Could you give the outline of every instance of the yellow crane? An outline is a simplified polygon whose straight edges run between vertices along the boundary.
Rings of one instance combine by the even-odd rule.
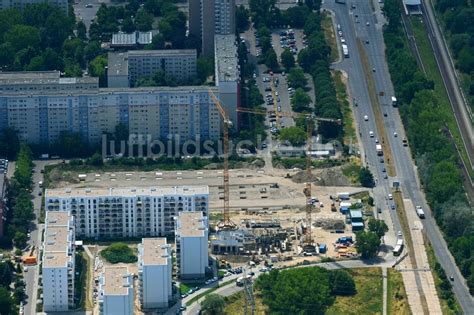
[[[311,114],[305,113],[279,112],[276,114],[280,117],[286,117],[297,118],[304,117],[307,123],[306,164],[307,181],[303,192],[306,198],[306,203],[305,207],[306,217],[305,221],[306,225],[305,233],[302,240],[303,246],[303,250],[309,252],[314,252],[315,249],[311,233],[313,204],[312,199],[312,160],[311,156],[312,150],[312,135],[314,126],[313,124],[313,120],[329,122],[333,122],[338,124],[342,123],[340,119],[334,119],[321,117],[317,117]],[[236,111],[243,113],[262,115],[272,114],[274,112],[269,112],[244,108],[240,108]]]
[[[217,224],[220,230],[224,230],[235,229],[236,225],[230,219],[230,210],[229,212],[230,205],[229,198],[230,200],[229,191],[229,129],[232,127],[232,123],[228,115],[225,111],[220,102],[211,89],[209,89],[208,92],[213,102],[216,106],[223,120],[223,152],[224,168],[223,172],[224,188],[224,199],[223,216],[223,220]]]

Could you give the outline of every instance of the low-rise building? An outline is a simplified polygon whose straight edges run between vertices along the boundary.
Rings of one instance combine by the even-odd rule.
[[[139,287],[138,296],[142,309],[146,309],[167,308],[169,302],[172,297],[172,260],[171,247],[167,243],[165,238],[144,238],[138,248],[138,273]]]
[[[353,231],[359,231],[364,229],[364,224],[362,211],[358,210],[351,210],[349,211],[350,215],[352,228]]]
[[[98,297],[99,311],[99,315],[131,315],[135,313],[133,311],[134,307],[134,300],[133,281],[132,276],[129,272],[128,267],[124,266],[105,266],[103,272],[99,278],[99,293]]]
[[[152,43],[153,33],[152,31],[145,32],[135,31],[136,32],[128,33],[120,32],[112,34],[111,48],[118,49],[142,47]]]
[[[172,78],[180,82],[187,83],[196,77],[196,67],[197,53],[195,49],[182,49],[178,50],[134,50],[126,52],[112,53],[108,53],[108,67],[107,71],[108,81],[108,87],[133,87],[139,78],[152,78],[156,72],[161,71],[168,79]]]
[[[66,211],[59,211],[57,212],[47,212],[45,220],[44,241],[42,247],[43,254],[42,265],[43,298],[44,312],[66,311],[74,307],[74,295],[75,257],[74,242],[75,238],[74,223],[74,218]]]
[[[180,278],[185,279],[197,279],[205,277],[205,270],[208,264],[208,225],[207,216],[204,216],[203,212],[197,211],[199,212],[180,212],[176,221],[175,240],[176,238],[176,254],[177,262]]]
[[[201,211],[207,216],[209,204],[209,190],[207,186],[193,186],[161,187],[145,188],[85,188],[47,189],[45,193],[45,208],[47,212],[56,211],[69,211],[76,217],[76,234],[88,238],[98,238],[147,237],[173,235],[175,226],[174,219],[180,212]]]
[[[213,254],[242,254],[247,250],[255,247],[255,236],[248,232],[244,230],[222,230],[217,233],[214,239],[211,240],[211,250]]]

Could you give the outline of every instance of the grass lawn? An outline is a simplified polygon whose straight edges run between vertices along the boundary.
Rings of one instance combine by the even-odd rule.
[[[382,314],[383,302],[383,287],[382,272],[380,268],[361,268],[357,269],[347,269],[346,271],[352,275],[356,284],[357,293],[353,296],[346,297],[340,296],[336,297],[334,304],[327,310],[326,314],[330,315],[349,314]]]
[[[234,294],[230,296],[225,298],[227,304],[224,310],[224,314],[232,315],[237,314],[244,314],[245,306],[245,299],[243,291]],[[267,309],[265,305],[263,305],[262,300],[257,292],[255,295],[255,315],[265,315]]]
[[[434,94],[435,94],[439,104],[439,108],[440,116],[444,117],[445,122],[449,128],[460,151],[463,159],[467,166],[469,162],[455,118],[443,81],[442,77],[439,71],[435,56],[421,18],[412,16],[411,20],[413,32],[422,60],[428,78],[434,82]],[[474,178],[474,171],[468,167],[468,170],[471,178]]]
[[[339,54],[337,46],[337,39],[335,33],[331,16],[329,13],[326,12],[322,14],[322,21],[321,25],[323,29],[326,41],[330,47],[331,49],[330,59],[332,63],[333,62],[337,61]]]
[[[350,179],[351,182],[357,184],[359,183],[359,177],[358,179],[360,168],[360,163],[361,162],[357,163],[359,161],[351,161],[351,162],[343,166],[341,170],[342,170],[343,175]]]
[[[411,314],[405,290],[401,273],[391,269],[388,269],[387,278],[388,276],[387,283],[388,296],[387,299],[388,304],[387,309],[388,314],[399,315]]]
[[[191,287],[184,283],[180,283],[179,289],[180,287],[180,293],[183,294],[188,293],[191,288]]]

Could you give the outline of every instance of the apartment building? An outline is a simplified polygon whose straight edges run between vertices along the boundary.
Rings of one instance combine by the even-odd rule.
[[[135,86],[137,80],[141,78],[151,78],[157,71],[161,70],[169,78],[173,78],[180,82],[187,82],[196,77],[196,67],[197,53],[195,49],[183,49],[179,50],[135,50],[124,52],[108,53],[108,67],[107,72],[108,82],[108,87],[126,87]]]
[[[68,211],[58,211],[56,212],[47,212],[45,220],[44,241],[42,247],[42,264],[43,298],[44,312],[66,311],[74,307],[74,286],[75,264],[75,255],[74,242],[75,238],[74,219]]]
[[[44,2],[49,3],[58,6],[67,16],[68,14],[68,1],[66,0],[0,0],[0,10],[15,8],[21,10],[23,10],[27,5],[31,4],[46,3]]]
[[[164,187],[160,186],[148,188],[99,188],[47,189],[45,193],[45,208],[47,212],[58,211],[70,211],[75,217],[77,236],[100,239],[105,238],[144,237],[166,236],[174,233],[174,219],[180,212],[201,211],[207,216],[209,204],[209,191],[208,186],[194,186]]]
[[[235,34],[229,34],[227,35],[215,35],[214,39],[215,43],[215,80],[218,91],[219,98],[234,125],[238,128],[240,124],[238,120],[237,109],[240,105],[240,70],[238,62],[238,51]]]
[[[218,35],[235,34],[235,15],[236,9],[235,0],[188,0],[189,30],[189,34],[192,35],[201,40],[202,54],[209,57],[213,56],[214,50],[214,36]]]
[[[128,125],[130,134],[150,135],[153,140],[174,138],[183,141],[199,138],[203,140],[216,140],[220,138],[221,130],[220,115],[209,94],[209,89],[218,95],[217,87],[200,86],[111,89],[79,89],[72,85],[69,90],[56,89],[50,92],[42,88],[35,90],[27,89],[15,91],[1,90],[1,79],[0,81],[0,130],[6,127],[11,127],[17,129],[20,137],[30,143],[41,144],[55,143],[62,131],[68,131],[81,133],[83,137],[91,143],[100,143],[104,132],[114,132],[116,126],[120,123]]]
[[[134,302],[133,279],[131,274],[130,274],[127,266],[106,266],[99,278],[99,293],[98,297],[99,311],[99,315],[130,315],[134,314]]]
[[[138,248],[138,273],[139,285],[138,296],[142,309],[146,309],[167,308],[169,302],[172,297],[172,261],[171,246],[166,243],[166,238],[144,238]]]
[[[207,217],[202,212],[198,211],[199,212],[183,212],[179,213],[176,222],[175,238],[176,242],[176,256],[179,273],[181,279],[197,279],[205,277],[205,269],[208,265],[208,222]]]

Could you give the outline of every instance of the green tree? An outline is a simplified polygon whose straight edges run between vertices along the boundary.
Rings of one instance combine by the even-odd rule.
[[[10,127],[6,127],[0,131],[0,156],[12,160],[16,157],[17,154],[20,149],[20,142],[18,132],[14,129]]]
[[[13,266],[9,263],[4,262],[0,262],[0,285],[5,287],[9,287],[12,281],[12,276],[14,271]]]
[[[103,164],[103,159],[101,154],[100,153],[96,153],[89,159],[88,160],[87,164],[95,166],[102,166]]]
[[[375,182],[372,174],[369,168],[367,167],[362,167],[359,172],[359,181],[363,187],[366,187],[371,188],[375,186]]]
[[[237,7],[236,12],[236,28],[238,33],[242,33],[243,32],[248,28],[249,22],[249,13],[247,9],[242,5],[241,5]]]
[[[40,31],[36,28],[31,26],[23,25],[14,25],[10,30],[5,33],[4,38],[5,42],[9,42],[13,47],[17,51],[29,47],[27,46],[34,47],[39,47],[41,42]]]
[[[297,88],[292,98],[291,97],[291,102],[292,110],[296,112],[303,112],[308,110],[309,108],[309,104],[311,103],[311,99],[307,93],[302,89],[301,88]]]
[[[292,53],[289,49],[286,49],[282,52],[281,57],[281,61],[286,70],[288,71],[294,67],[295,65],[295,61],[294,57]]]
[[[370,218],[368,222],[368,230],[376,234],[379,238],[383,237],[388,230],[388,226],[386,224],[383,220],[376,219],[374,218]]]
[[[147,13],[145,9],[141,8],[137,11],[135,20],[136,28],[140,31],[148,31],[152,29],[153,20],[153,16],[151,14]]]
[[[89,71],[90,75],[95,77],[99,77],[99,83],[102,87],[106,86],[106,73],[105,68],[107,65],[107,55],[100,55],[96,57],[89,63]]]
[[[304,73],[302,69],[298,68],[292,68],[289,73],[287,77],[288,83],[291,87],[295,88],[300,88],[305,89],[305,88],[307,84],[307,80]]]
[[[224,308],[226,304],[224,298],[219,295],[215,294],[209,294],[208,296],[207,294],[204,300],[201,304],[201,308],[204,313],[204,314],[213,315],[218,315],[223,313]]]
[[[87,40],[87,29],[83,21],[79,21],[76,26],[77,33],[77,37],[82,40],[84,41]]]
[[[207,78],[213,74],[214,72],[214,63],[212,58],[208,58],[200,56],[197,60],[196,67],[197,65],[197,75],[198,79],[201,84],[205,82],[206,82]]]
[[[19,248],[23,248],[26,246],[27,242],[28,239],[26,234],[22,232],[18,231],[15,234],[13,241],[16,247]]]
[[[263,274],[256,280],[255,285],[257,289],[261,292],[264,304],[267,305],[271,314],[309,314],[320,315],[324,314],[329,306],[334,302],[334,298],[331,294],[328,271],[319,267],[314,267],[310,268],[300,268],[281,271],[274,270],[267,274]]]
[[[121,30],[126,33],[130,33],[135,31],[136,29],[135,25],[131,17],[130,16],[126,16],[123,21],[121,26]]]
[[[101,258],[102,257],[112,264],[121,263],[133,263],[137,261],[137,257],[133,250],[129,248],[127,244],[121,243],[113,243],[106,248],[100,252]]]
[[[274,50],[273,49],[269,49],[265,57],[265,65],[270,69],[274,71],[276,71],[277,70],[279,65],[278,64],[277,56]]]
[[[334,295],[338,295],[345,296],[354,295],[356,292],[356,288],[354,280],[350,274],[346,271],[342,270],[334,270],[329,273],[329,281],[331,288],[331,293]]]
[[[4,315],[11,314],[16,314],[15,309],[14,302],[12,298],[11,297],[10,293],[6,288],[2,287],[0,287],[0,314],[6,314]]]
[[[281,141],[287,141],[291,143],[291,144],[295,146],[299,146],[305,143],[306,138],[306,134],[304,130],[298,127],[289,127],[281,129],[279,137]]]
[[[376,257],[380,243],[380,239],[376,233],[368,231],[362,231],[356,233],[356,241],[357,251],[361,256],[362,259],[367,259]]]

